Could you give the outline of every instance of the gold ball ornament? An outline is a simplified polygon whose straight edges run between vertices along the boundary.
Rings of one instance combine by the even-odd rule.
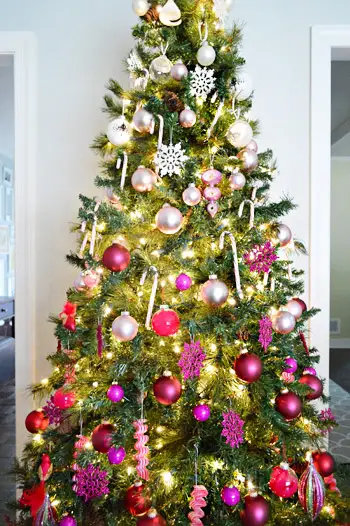
[[[175,234],[181,229],[184,219],[181,213],[177,208],[173,207],[166,203],[161,210],[157,213],[156,220],[156,225],[159,230],[163,233],[167,235]]]
[[[211,275],[206,283],[202,286],[201,291],[201,297],[204,302],[211,307],[220,307],[225,304],[228,298],[229,292],[228,288],[225,283],[217,279],[217,275]]]
[[[154,118],[152,114],[143,108],[139,108],[134,114],[132,123],[134,128],[140,133],[153,133],[155,124]]]
[[[142,193],[151,191],[155,185],[157,181],[157,177],[155,173],[150,169],[146,168],[143,166],[139,166],[132,176],[131,183],[134,189],[138,192]]]

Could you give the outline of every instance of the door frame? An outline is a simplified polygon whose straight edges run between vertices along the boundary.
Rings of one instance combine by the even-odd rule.
[[[15,350],[16,404],[16,453],[20,456],[26,437],[26,432],[24,424],[25,418],[33,406],[31,398],[28,394],[28,386],[35,381],[35,285],[36,281],[35,264],[35,228],[36,152],[37,117],[36,98],[37,62],[37,45],[34,33],[28,32],[0,32],[0,54],[9,54],[14,56],[15,122],[15,157],[14,161],[15,171],[14,185],[15,221],[15,312],[16,334]]]
[[[309,297],[310,305],[315,306],[323,310],[311,321],[312,343],[320,352],[320,364],[318,368],[320,375],[326,378],[326,393],[329,393],[329,370],[330,336],[329,331],[330,309],[330,232],[331,210],[330,200],[331,182],[331,64],[333,52],[337,49],[350,49],[350,26],[313,26],[311,34],[311,114],[310,145],[311,149],[310,164],[311,179],[310,184],[310,222]]]

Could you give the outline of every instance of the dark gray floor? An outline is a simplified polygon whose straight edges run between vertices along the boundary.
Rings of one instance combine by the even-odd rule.
[[[350,394],[350,350],[346,349],[330,349],[330,378],[344,389]]]

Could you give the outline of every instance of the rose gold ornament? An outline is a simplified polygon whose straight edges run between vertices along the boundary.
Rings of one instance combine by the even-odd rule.
[[[191,183],[188,187],[183,193],[182,196],[184,203],[188,205],[189,206],[194,206],[198,204],[201,200],[202,196],[200,190],[196,187],[194,183]]]
[[[133,188],[140,193],[147,192],[151,191],[155,185],[157,181],[157,177],[155,173],[150,169],[143,166],[139,166],[132,176],[131,181]]]
[[[183,80],[183,79],[187,78],[188,74],[188,70],[185,64],[182,63],[182,61],[177,61],[173,66],[171,70],[171,75],[174,80],[179,81]]]
[[[246,183],[246,179],[244,175],[241,172],[237,171],[232,173],[229,179],[230,187],[233,190],[240,190],[244,187]]]
[[[229,293],[228,288],[225,283],[217,279],[217,275],[211,275],[206,283],[202,286],[201,291],[201,298],[208,306],[213,307],[220,307],[226,303]]]
[[[286,311],[278,311],[272,318],[273,329],[280,334],[287,334],[291,333],[294,329],[296,324],[296,320],[294,316],[290,312]]]
[[[292,233],[290,229],[287,225],[283,224],[279,224],[278,228],[277,237],[279,244],[280,242],[281,247],[285,247],[292,239]]]
[[[169,235],[177,233],[181,229],[183,222],[183,217],[181,213],[177,208],[173,207],[166,203],[158,213],[156,217],[156,225],[159,230],[163,233]]]
[[[257,168],[259,163],[257,153],[251,150],[246,149],[242,149],[237,155],[237,156],[241,162],[241,170],[244,172],[249,174]]]
[[[180,125],[184,128],[190,128],[194,126],[196,122],[197,118],[195,112],[189,108],[187,107],[180,113],[179,118]]]
[[[289,300],[286,306],[288,310],[295,318],[297,320],[301,317],[303,313],[303,309],[302,305],[298,300],[293,298],[294,299]]]

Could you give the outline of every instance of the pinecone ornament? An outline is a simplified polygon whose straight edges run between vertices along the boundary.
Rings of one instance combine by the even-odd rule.
[[[250,337],[250,334],[247,328],[248,327],[241,327],[237,332],[237,338],[242,341],[248,341]]]
[[[158,21],[159,19],[159,10],[158,6],[154,7],[151,7],[148,12],[144,15],[145,20],[149,23]]]
[[[174,92],[168,91],[165,94],[164,98],[164,102],[165,102],[170,112],[178,112],[182,111],[185,107],[183,102],[181,100]]]

